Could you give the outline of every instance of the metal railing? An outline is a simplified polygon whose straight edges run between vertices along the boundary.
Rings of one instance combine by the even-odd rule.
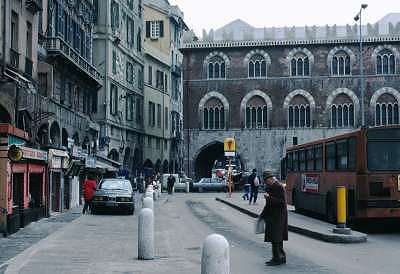
[[[15,68],[18,69],[19,69],[19,60],[20,54],[15,50],[11,48],[10,49],[10,65]]]
[[[59,52],[63,54],[66,58],[70,60],[94,79],[98,82],[101,82],[102,78],[101,74],[97,71],[95,67],[93,66],[86,60],[74,49],[65,41],[59,37],[47,37],[46,39],[45,46],[48,52]]]

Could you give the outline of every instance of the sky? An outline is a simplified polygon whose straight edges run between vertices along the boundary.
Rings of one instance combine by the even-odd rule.
[[[353,18],[358,12],[362,3],[368,4],[368,8],[363,11],[363,22],[374,23],[389,13],[396,12],[400,12],[400,0],[367,0],[363,1],[353,0],[337,0],[333,1],[321,0],[247,0],[243,1],[235,0],[169,0],[170,4],[179,6],[184,13],[184,19],[189,28],[194,30],[197,36],[201,37],[203,28],[208,31],[212,28],[217,29],[236,19],[240,19],[255,27],[271,27],[316,25],[323,26],[327,24],[331,25],[335,24],[339,25],[354,24]]]

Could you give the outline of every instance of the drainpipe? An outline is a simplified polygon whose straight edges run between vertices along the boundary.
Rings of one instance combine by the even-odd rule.
[[[7,0],[3,0],[3,13],[2,18],[3,16],[3,20],[2,25],[3,23],[2,34],[3,39],[2,48],[2,55],[3,53],[2,60],[2,75],[6,74],[5,73],[6,63],[5,55],[6,57],[6,12],[7,4],[6,6]]]

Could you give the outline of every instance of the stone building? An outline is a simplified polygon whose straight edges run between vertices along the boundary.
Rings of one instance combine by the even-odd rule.
[[[285,154],[285,148],[295,143],[301,143],[355,129],[361,126],[360,67],[359,35],[357,26],[342,26],[274,28],[255,28],[240,20],[237,20],[216,31],[205,32],[201,41],[187,41],[181,50],[184,54],[184,88],[185,170],[193,177],[209,177],[214,160],[223,155],[223,138],[228,137],[235,137],[237,141],[238,153],[241,162],[245,169],[270,169],[278,174],[280,169],[280,160]],[[363,57],[365,80],[364,114],[368,126],[399,123],[400,83],[400,14],[389,14],[375,24],[362,26],[363,42]]]
[[[175,173],[181,170],[181,163],[183,158],[182,151],[182,140],[181,128],[183,115],[182,110],[182,79],[181,75],[182,55],[178,50],[181,45],[182,35],[187,28],[183,20],[183,14],[177,6],[171,6],[167,0],[144,0],[144,6],[145,36],[144,40],[145,56],[145,73],[144,117],[146,137],[145,145],[144,166],[157,172],[166,173],[171,172]]]
[[[143,8],[141,0],[112,0],[100,1],[94,1],[95,9],[94,62],[104,78],[103,85],[99,92],[98,103],[98,111],[96,117],[100,127],[100,153],[115,162],[123,165],[123,169],[131,175],[136,175],[137,170],[141,167],[142,163],[144,139],[143,134],[143,70],[144,66],[143,49]]]

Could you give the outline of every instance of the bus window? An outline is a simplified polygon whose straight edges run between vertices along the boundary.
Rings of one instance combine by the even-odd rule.
[[[354,170],[355,168],[356,170],[356,155],[357,157],[356,149],[356,139],[357,138],[353,137],[348,140],[348,169]]]
[[[335,170],[335,161],[336,157],[335,156],[335,142],[330,142],[326,144],[326,168],[328,171],[332,171]]]
[[[340,170],[346,170],[348,166],[348,156],[347,139],[345,140],[341,140],[336,142],[336,150],[337,168]]]
[[[299,165],[300,171],[305,171],[306,169],[306,151],[304,150],[300,150],[299,153],[299,159],[300,167]]]
[[[322,171],[323,165],[323,149],[322,145],[317,145],[315,148],[315,170],[318,171]]]
[[[296,152],[293,152],[293,171],[298,171],[299,169],[298,170],[299,165],[298,158],[298,151],[294,151]]]
[[[291,152],[289,152],[287,156],[287,167],[289,171],[293,171],[293,153]]]
[[[307,171],[313,171],[315,168],[315,163],[314,152],[314,148],[311,147],[309,148],[306,151],[307,165]]]

